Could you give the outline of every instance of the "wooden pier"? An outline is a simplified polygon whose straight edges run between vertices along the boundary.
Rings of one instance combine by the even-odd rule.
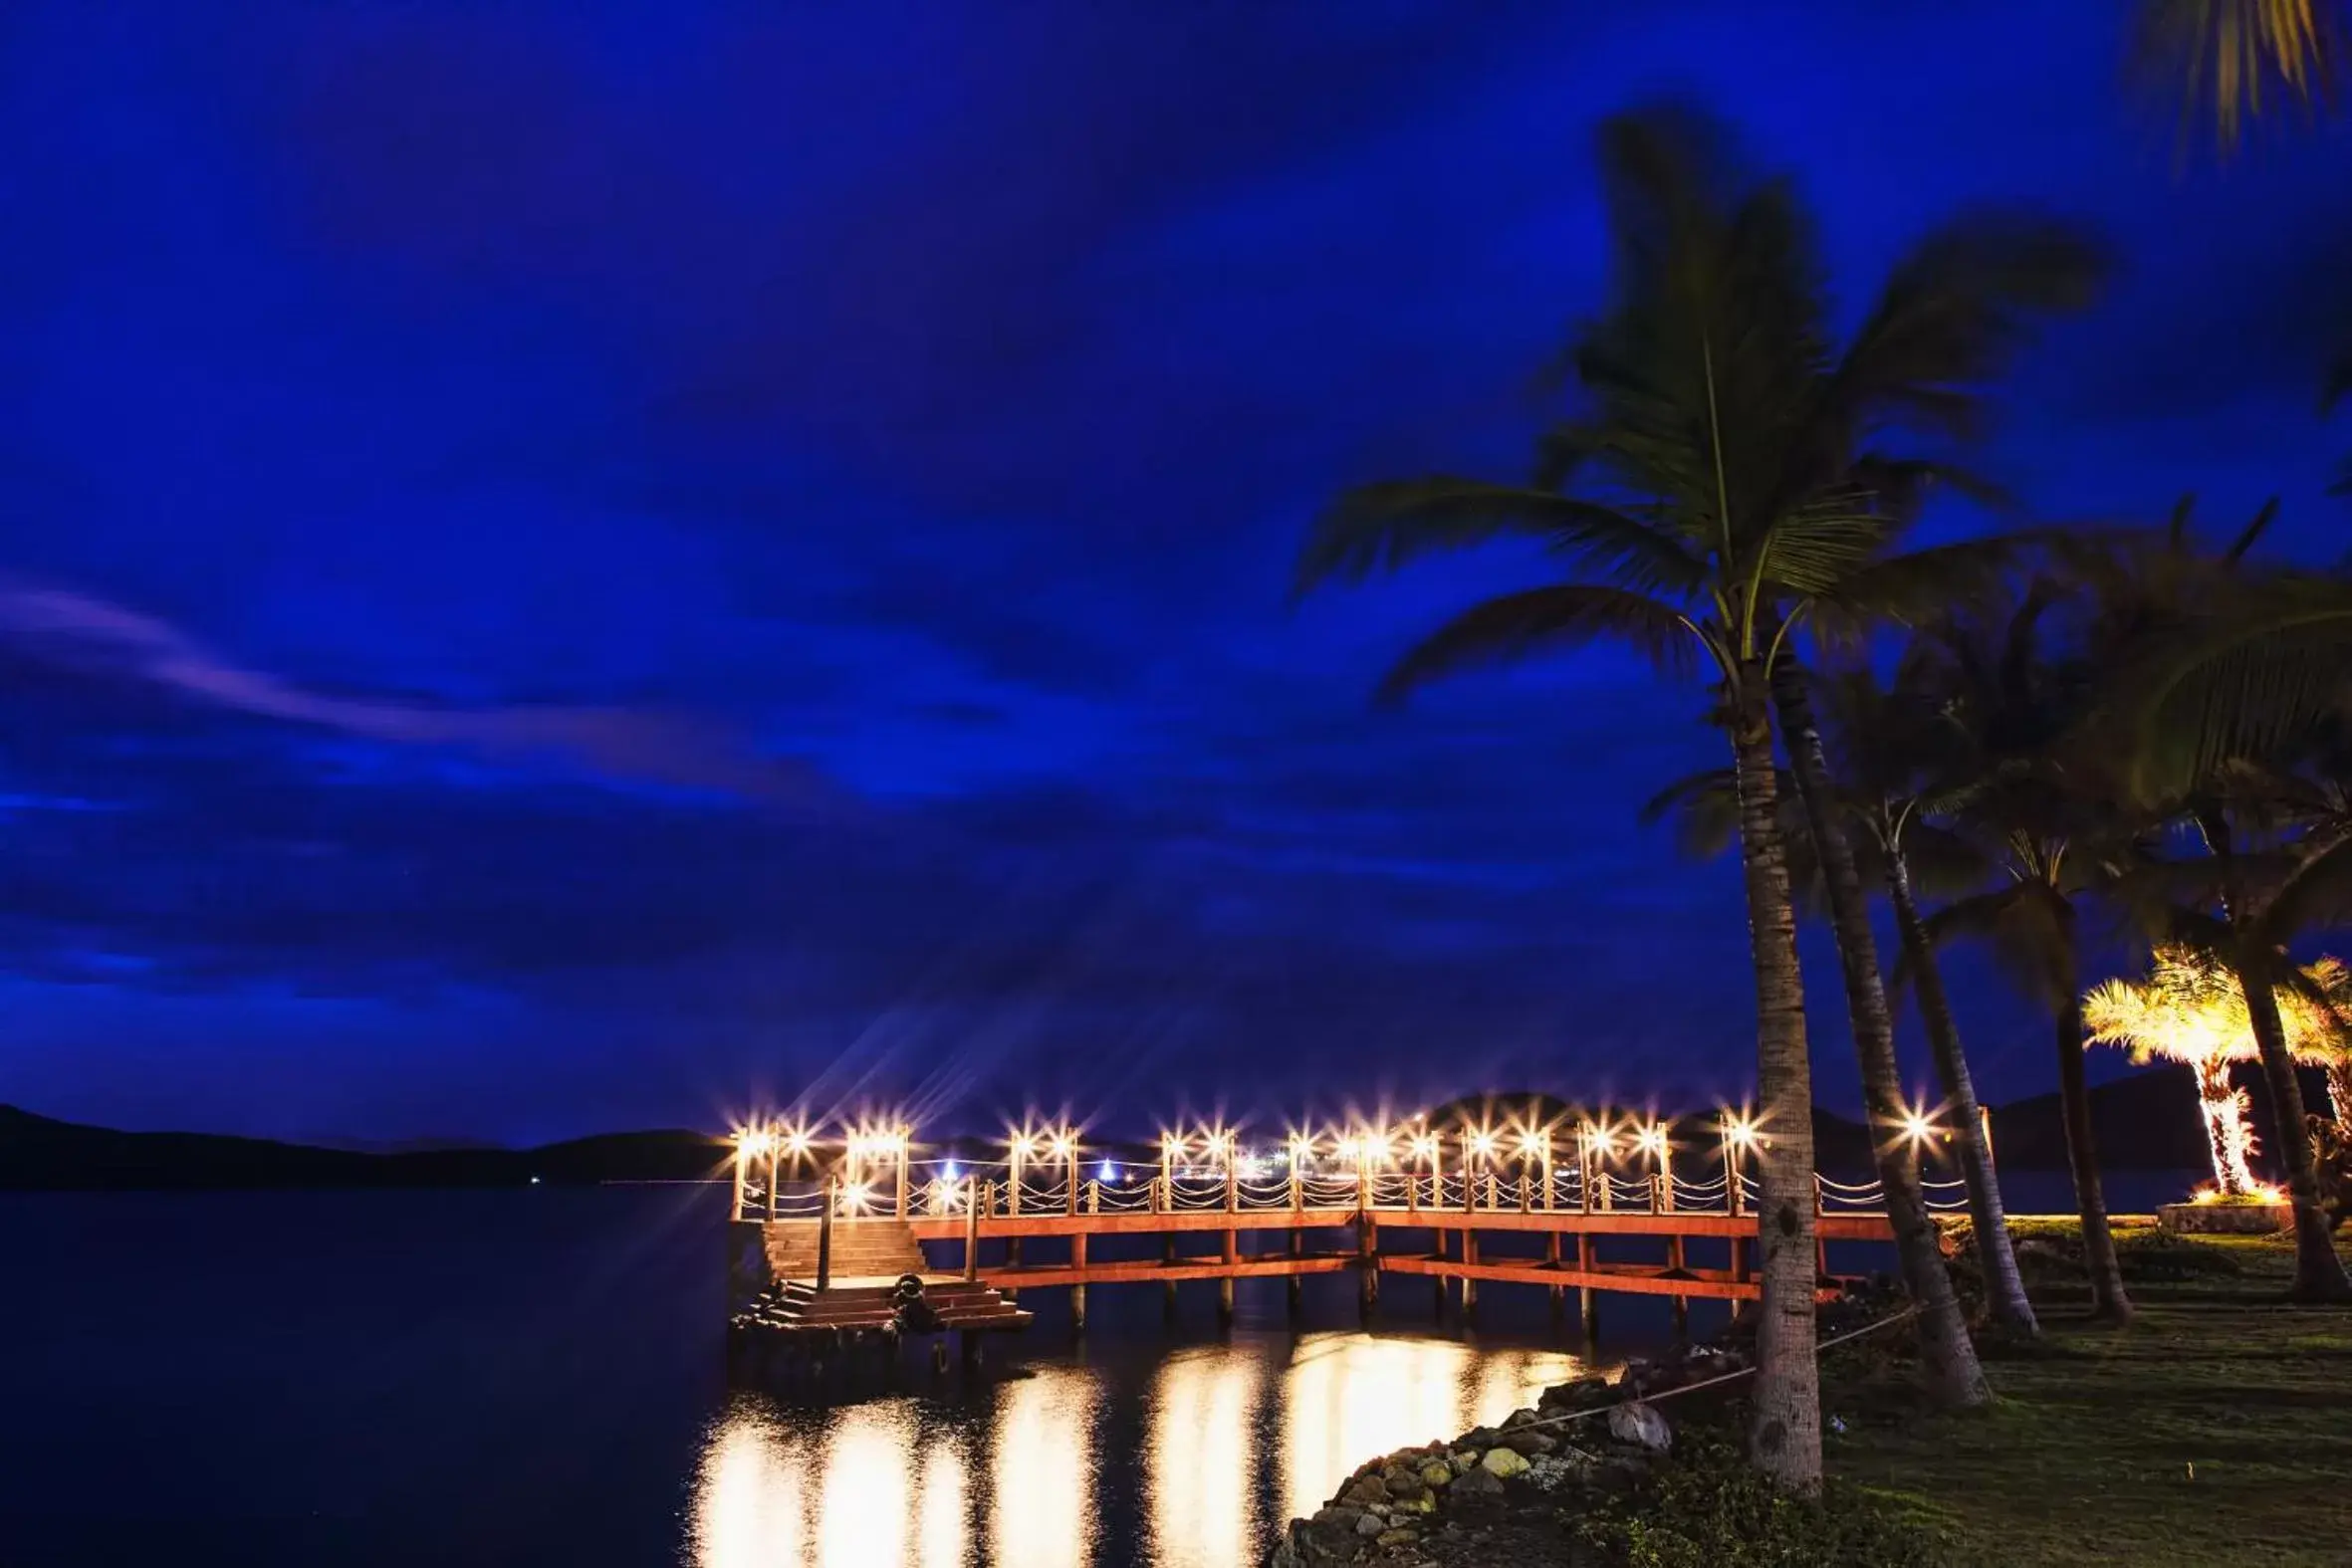
[[[1384,1276],[1432,1279],[1439,1305],[1450,1288],[1475,1313],[1481,1285],[1544,1286],[1558,1314],[1573,1289],[1586,1334],[1596,1333],[1600,1296],[1611,1293],[1668,1297],[1679,1329],[1693,1300],[1756,1300],[1754,1185],[1740,1169],[1744,1140],[1727,1131],[1719,1168],[1703,1179],[1679,1173],[1654,1130],[1634,1145],[1653,1154],[1648,1170],[1630,1176],[1608,1168],[1605,1143],[1580,1137],[1573,1166],[1554,1169],[1549,1139],[1523,1135],[1516,1171],[1485,1136],[1464,1136],[1461,1169],[1381,1169],[1364,1141],[1351,1173],[1317,1174],[1295,1144],[1289,1169],[1272,1180],[1248,1178],[1229,1138],[1203,1146],[1223,1156],[1220,1169],[1181,1166],[1171,1138],[1157,1175],[1085,1179],[1072,1142],[1058,1139],[1043,1162],[1025,1139],[991,1175],[941,1160],[919,1181],[903,1132],[851,1138],[842,1160],[818,1180],[788,1193],[773,1141],[736,1162],[737,1278],[749,1253],[764,1293],[755,1324],[763,1334],[816,1344],[894,1333],[893,1283],[917,1275],[940,1322],[976,1356],[981,1335],[1026,1327],[1031,1315],[1013,1304],[1020,1290],[1067,1289],[1073,1327],[1085,1327],[1087,1293],[1093,1286],[1160,1283],[1172,1311],[1180,1282],[1217,1281],[1220,1320],[1230,1320],[1237,1279],[1285,1278],[1294,1314],[1307,1275],[1352,1273],[1361,1307],[1372,1310]],[[1831,1245],[1893,1240],[1873,1188],[1817,1179],[1814,1223],[1821,1289],[1835,1290]],[[1141,1255],[1098,1256],[1093,1243],[1116,1239],[1123,1255],[1139,1250],[1128,1238],[1157,1238]],[[1423,1135],[1407,1147],[1427,1157],[1437,1140]]]

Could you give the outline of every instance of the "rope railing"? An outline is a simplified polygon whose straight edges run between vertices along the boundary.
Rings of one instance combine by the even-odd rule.
[[[1085,1175],[1085,1167],[1030,1162],[1017,1175],[1011,1162],[940,1159],[877,1161],[823,1180],[778,1175],[774,1191],[749,1170],[738,1184],[736,1215],[743,1220],[805,1221],[822,1216],[830,1191],[840,1216],[966,1217],[977,1207],[981,1220],[1102,1213],[1269,1213],[1294,1210],[1343,1215],[1363,1208],[1396,1214],[1569,1213],[1650,1214],[1676,1212],[1746,1215],[1762,1205],[1762,1178],[1723,1167],[1695,1179],[1660,1170],[1626,1174],[1606,1169],[1473,1168],[1470,1173],[1389,1169],[1365,1175],[1349,1171],[1242,1175],[1196,1168],[1151,1175],[1149,1166],[1129,1165],[1125,1182]],[[1815,1173],[1815,1212],[1839,1216],[1877,1213],[1885,1207],[1881,1180],[1850,1182]],[[1920,1181],[1925,1207],[1941,1215],[1967,1209],[1967,1183],[1958,1178]]]

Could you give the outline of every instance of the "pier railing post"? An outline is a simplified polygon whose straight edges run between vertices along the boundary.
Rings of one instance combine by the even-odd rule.
[[[978,1245],[982,1197],[981,1185],[976,1175],[968,1179],[967,1218],[964,1254],[964,1275],[967,1282],[976,1282],[978,1275]]]
[[[1519,1208],[1523,1214],[1530,1212],[1531,1207],[1530,1192],[1530,1176],[1523,1166],[1519,1182]]]
[[[830,1287],[832,1234],[837,1177],[828,1174],[823,1187],[819,1229],[817,1268],[817,1288],[821,1293]]]
[[[768,1174],[766,1204],[766,1216],[771,1223],[778,1219],[778,1185],[779,1152],[772,1138],[768,1153]]]
[[[1100,1181],[1087,1182],[1087,1213],[1092,1214],[1100,1214]]]
[[[1073,1145],[1068,1161],[1067,1170],[1066,1214],[1073,1217],[1079,1212],[1079,1182],[1076,1152]]]
[[[1818,1276],[1827,1277],[1829,1273],[1826,1240],[1820,1222],[1825,1213],[1825,1191],[1816,1171],[1814,1178],[1814,1202],[1816,1252],[1816,1271]]]
[[[1301,1212],[1303,1207],[1303,1189],[1298,1157],[1294,1155],[1291,1163],[1289,1181],[1291,1207],[1294,1213]]]
[[[907,1137],[902,1133],[895,1136],[897,1156],[895,1217],[904,1222],[909,1215],[909,1151]]]
[[[1225,1147],[1225,1207],[1228,1214],[1238,1211],[1238,1177],[1233,1146],[1229,1141]]]

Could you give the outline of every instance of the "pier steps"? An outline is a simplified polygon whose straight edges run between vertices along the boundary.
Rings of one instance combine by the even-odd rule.
[[[910,1225],[891,1219],[838,1219],[833,1223],[830,1243],[829,1272],[834,1283],[876,1279],[894,1281],[905,1273],[925,1273],[925,1259]],[[771,1272],[777,1279],[815,1281],[819,1272],[820,1227],[816,1221],[774,1222],[765,1227],[765,1249]]]

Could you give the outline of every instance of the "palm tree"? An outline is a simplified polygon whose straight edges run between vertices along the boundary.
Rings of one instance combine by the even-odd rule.
[[[2129,755],[2128,788],[2145,810],[2173,824],[2187,857],[2147,846],[2117,889],[2157,939],[2193,948],[2237,975],[2281,1142],[2299,1249],[2294,1294],[2299,1299],[2352,1299],[2352,1283],[2329,1241],[2311,1149],[2295,1132],[2305,1121],[2292,1049],[2274,1000],[2276,988],[2305,983],[2285,954],[2291,942],[2340,918],[2352,896],[2352,694],[2343,659],[2352,635],[2352,581],[2340,574],[2250,566],[2247,559],[2277,513],[2273,499],[2217,554],[2201,550],[2190,529],[2192,503],[2184,499],[2161,541],[2092,560],[2100,611],[2091,633],[2117,698],[2088,730],[2090,745]]]
[[[1968,1186],[1973,1232],[1994,1319],[2031,1336],[2039,1328],[2015,1261],[1990,1146],[1960,1033],[1917,903],[1914,881],[1922,868],[1938,889],[1981,886],[1989,867],[1971,846],[1926,817],[1922,784],[1947,748],[1939,697],[1917,680],[1918,661],[1907,659],[1888,688],[1859,665],[1816,680],[1838,812],[1855,860],[1889,895],[1902,952],[1901,973],[1913,983]],[[1733,839],[1735,796],[1729,775],[1716,771],[1688,777],[1660,791],[1642,808],[1645,821],[1673,814],[1683,850],[1701,859],[1727,851]],[[1822,887],[1811,827],[1802,812],[1790,812],[1787,826],[1797,887],[1819,901]]]
[[[1983,1114],[1939,963],[1919,906],[1915,883],[1923,874],[1937,889],[1980,887],[1992,869],[1976,848],[1930,815],[1930,792],[1969,755],[1956,736],[1925,662],[1914,649],[1885,687],[1858,665],[1824,686],[1824,708],[1831,718],[1852,839],[1874,859],[1892,909],[1904,973],[1910,978],[1968,1186],[1972,1224],[1994,1318],[2031,1335],[2039,1329],[2018,1271]]]
[[[2077,299],[2093,266],[2085,246],[2045,224],[1981,218],[1935,233],[1903,264],[1842,353],[1833,347],[1809,223],[1786,183],[1739,178],[1711,124],[1656,111],[1606,121],[1600,151],[1617,262],[1608,309],[1577,335],[1564,364],[1586,407],[1546,436],[1536,483],[1521,486],[1446,476],[1370,485],[1345,496],[1324,518],[1301,560],[1302,584],[1394,567],[1430,551],[1472,547],[1508,533],[1544,540],[1568,579],[1493,598],[1466,611],[1407,653],[1382,686],[1389,697],[1463,668],[1618,639],[1673,675],[1703,667],[1731,747],[1759,1009],[1759,1092],[1769,1127],[1760,1228],[1764,1299],[1752,1444],[1757,1463],[1782,1484],[1809,1490],[1819,1479],[1817,1374],[1813,1364],[1810,1073],[1772,736],[1773,676],[1795,618],[1850,624],[1935,603],[1971,564],[1967,551],[1887,559],[1919,489],[1942,472],[1932,461],[1883,454],[1865,443],[1896,430],[1965,434],[1978,407],[1967,391],[1999,363],[2027,307]]]
[[[2218,142],[2225,154],[2235,149],[2244,121],[2285,106],[2305,112],[2332,100],[2339,39],[2335,0],[2141,0],[2139,48],[2144,61],[2170,78],[2179,93],[2185,119],[2210,110]]]
[[[2084,1243],[2094,1317],[2121,1322],[2132,1314],[2109,1227],[2085,1077],[2080,967],[2086,904],[2111,885],[2113,866],[2139,824],[2116,813],[2117,790],[2101,778],[2096,751],[2067,745],[2092,703],[2089,668],[2081,659],[2050,656],[2043,622],[2067,592],[2046,579],[2032,583],[2005,617],[1959,621],[1936,635],[1928,679],[1941,689],[1956,759],[1948,765],[1935,818],[1981,848],[2000,882],[1996,888],[1955,899],[1925,918],[1922,934],[1931,948],[1965,937],[1984,941],[2010,982],[2051,1015],[2064,1132]]]
[[[2217,1190],[2224,1197],[2246,1197],[2259,1188],[2247,1161],[2254,1147],[2245,1094],[2231,1083],[2230,1068],[2235,1063],[2259,1058],[2244,993],[2237,976],[2192,949],[2160,945],[2146,980],[2108,980],[2084,997],[2084,1011],[2092,1042],[2127,1046],[2137,1064],[2160,1058],[2189,1065],[2196,1075]],[[2325,958],[2299,968],[2300,983],[2277,988],[2272,1002],[2283,1023],[2291,1053],[2299,1060],[2331,1063],[2344,1036],[2341,1012],[2352,977],[2337,960]]]
[[[2292,943],[2352,909],[2352,793],[2339,779],[2307,777],[2246,763],[2221,770],[2184,803],[2183,814],[2203,852],[2186,858],[2151,856],[2124,884],[2149,924],[2202,959],[2226,967],[2238,983],[2279,1137],[2298,1255],[2290,1298],[2303,1301],[2352,1301],[2352,1278],[2335,1252],[2311,1143],[2299,1134],[2306,1121],[2292,1039],[2276,999],[2280,989],[2310,989],[2310,981],[2286,955]]]

